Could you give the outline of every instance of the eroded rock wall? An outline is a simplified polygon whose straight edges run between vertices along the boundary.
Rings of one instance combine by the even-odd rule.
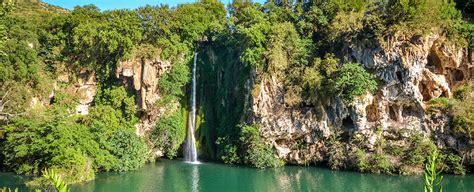
[[[437,145],[442,146],[449,146],[459,149],[459,143],[453,138],[449,136],[449,120],[443,113],[434,116],[426,112],[426,102],[434,98],[443,97],[452,97],[453,89],[472,77],[473,69],[465,51],[447,43],[443,38],[435,34],[421,38],[409,39],[400,35],[395,35],[384,48],[380,47],[370,47],[354,44],[349,47],[344,60],[361,63],[370,72],[376,75],[379,82],[378,92],[357,98],[355,102],[348,106],[337,98],[333,98],[327,103],[309,107],[289,107],[285,105],[284,90],[283,84],[275,77],[266,78],[256,85],[257,92],[249,101],[251,110],[249,123],[256,123],[262,126],[261,131],[265,140],[273,145],[279,157],[290,163],[301,164],[312,162],[318,162],[326,159],[329,151],[328,142],[334,133],[342,132],[342,138],[346,135],[360,134],[364,135],[363,144],[372,149],[378,138],[375,130],[382,129],[384,137],[389,138],[397,133],[417,134],[421,133],[426,136],[437,134]],[[403,138],[394,138],[400,145],[404,145]]]
[[[142,136],[154,127],[159,116],[164,113],[164,109],[157,107],[156,102],[160,98],[160,94],[158,84],[160,76],[167,72],[171,66],[170,62],[164,61],[157,58],[153,59],[147,59],[140,57],[135,57],[129,60],[121,62],[116,71],[116,77],[122,79],[123,83],[127,88],[136,91],[136,99],[139,110],[142,114],[139,124],[136,125],[138,135]]]

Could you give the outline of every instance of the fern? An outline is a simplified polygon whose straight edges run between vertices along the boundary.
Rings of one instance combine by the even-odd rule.
[[[70,190],[64,180],[53,170],[45,170],[43,173],[43,177],[51,181],[53,184],[55,188],[58,192],[70,192]]]
[[[440,176],[442,169],[438,171],[439,158],[440,154],[438,150],[437,149],[428,157],[427,162],[425,165],[424,178],[425,178],[424,187],[424,192],[435,192],[436,190],[434,189],[438,189],[437,191],[439,192],[443,192],[443,187],[442,189],[441,183],[443,179],[443,176]]]

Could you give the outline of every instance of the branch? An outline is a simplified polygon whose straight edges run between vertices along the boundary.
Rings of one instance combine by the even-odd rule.
[[[2,97],[1,101],[3,101],[8,94],[10,90],[7,90],[6,92]]]

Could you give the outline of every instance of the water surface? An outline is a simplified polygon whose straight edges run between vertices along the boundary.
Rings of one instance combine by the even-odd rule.
[[[328,169],[315,167],[287,166],[283,168],[260,170],[242,166],[232,166],[214,163],[190,164],[175,160],[161,160],[155,163],[149,164],[139,170],[125,173],[102,173],[96,175],[96,180],[85,184],[72,185],[72,191],[84,192],[93,191],[103,192],[116,191],[132,192],[163,191],[177,192],[184,191],[234,191],[238,192],[249,191],[329,191],[333,192],[342,191],[385,192],[394,191],[423,191],[423,178],[419,176],[395,176],[371,174],[366,174],[344,171],[333,171]],[[446,192],[454,191],[458,192],[467,191],[474,191],[474,175],[460,176],[446,175],[443,182],[444,188]],[[0,186],[20,186],[19,180],[26,180],[22,177],[16,177],[10,173],[0,173]]]

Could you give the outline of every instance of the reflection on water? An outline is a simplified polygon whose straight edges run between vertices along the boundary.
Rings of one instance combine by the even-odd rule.
[[[163,160],[156,163],[150,164],[137,171],[122,173],[107,173],[97,174],[97,180],[84,184],[77,184],[72,186],[72,191],[86,192],[93,191],[124,191],[128,192],[139,191],[169,191],[173,192],[204,191],[236,191],[240,192],[251,191],[356,191],[381,191],[385,192],[396,191],[422,191],[423,180],[421,176],[411,177],[379,175],[340,171],[332,171],[324,168],[288,166],[283,168],[262,170],[245,167],[210,163],[203,163],[199,165],[188,164],[180,161]],[[443,181],[446,191],[474,191],[474,175],[460,176],[446,175]],[[28,180],[24,178],[18,178],[11,174],[0,173],[0,186],[18,186],[24,181],[18,182],[16,180]]]
[[[199,190],[199,170],[198,166],[200,165],[194,164],[192,167],[192,191],[194,192],[198,192]]]

